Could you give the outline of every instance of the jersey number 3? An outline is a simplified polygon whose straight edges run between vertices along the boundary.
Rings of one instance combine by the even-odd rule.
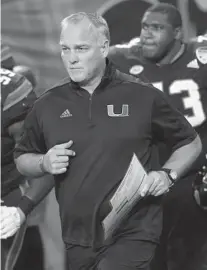
[[[201,125],[205,120],[206,119],[202,104],[198,85],[194,80],[190,79],[185,79],[187,80],[177,80],[172,83],[169,88],[169,94],[172,95],[176,94],[180,94],[183,92],[187,92],[188,96],[182,98],[184,109],[191,109],[192,111],[192,116],[186,115],[184,115],[189,122],[194,127]],[[158,88],[159,90],[163,91],[163,85],[162,81],[157,83],[153,83],[154,87]]]

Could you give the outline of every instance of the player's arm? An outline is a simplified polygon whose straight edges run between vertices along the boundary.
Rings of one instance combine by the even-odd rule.
[[[45,198],[52,189],[54,186],[54,180],[52,176],[50,175],[46,175],[46,176],[38,178],[32,179],[32,181],[30,181],[29,185],[24,194],[21,198],[17,206],[13,207],[1,206],[1,220],[0,237],[1,239],[5,239],[14,235],[26,219],[26,216],[31,213],[34,208]]]
[[[24,214],[26,216],[45,198],[52,189],[54,186],[54,180],[52,176],[50,175],[45,175],[42,177],[40,177],[32,179],[29,181],[29,185],[21,199],[18,205],[18,207]]]
[[[5,239],[15,234],[20,227],[25,221],[27,215],[31,213],[31,212],[48,194],[54,186],[54,181],[53,177],[49,175],[45,175],[44,177],[36,178],[31,180],[27,185],[28,182],[26,178],[25,179],[26,184],[25,184],[23,189],[24,193],[16,207],[12,207],[2,206],[1,209],[1,223],[2,225],[0,231],[0,238]],[[19,142],[22,134],[24,120],[13,124],[8,127],[8,131],[10,135],[15,141],[17,143]]]

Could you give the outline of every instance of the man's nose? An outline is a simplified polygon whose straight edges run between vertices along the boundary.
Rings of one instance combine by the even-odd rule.
[[[76,53],[77,52],[71,51],[69,58],[69,62],[72,64],[78,62],[78,57]]]
[[[148,26],[145,30],[144,28],[143,35],[145,38],[152,38],[153,36],[153,28],[150,26]]]
[[[148,39],[152,38],[153,36],[152,30],[149,28],[146,30],[145,29],[144,36],[147,40]]]

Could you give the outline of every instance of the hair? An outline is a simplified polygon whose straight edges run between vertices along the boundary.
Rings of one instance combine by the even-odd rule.
[[[91,13],[81,12],[77,12],[79,13],[72,14],[62,20],[61,25],[62,29],[69,23],[77,24],[86,18],[87,18],[98,31],[101,36],[104,36],[110,43],[110,34],[108,25],[106,21],[102,16],[97,13]]]
[[[160,3],[153,5],[146,10],[146,12],[155,12],[163,14],[166,14],[170,23],[174,28],[181,27],[182,27],[182,20],[181,15],[179,11],[174,5],[166,3]]]

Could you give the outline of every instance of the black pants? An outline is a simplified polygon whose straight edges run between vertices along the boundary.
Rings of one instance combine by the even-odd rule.
[[[24,223],[14,236],[11,237],[7,239],[1,240],[1,269],[4,270],[12,270],[17,260],[21,250],[26,230],[26,223]],[[16,206],[18,203],[22,195],[21,190],[17,188],[4,197],[2,198],[3,202],[3,205],[10,206]]]
[[[192,185],[195,175],[192,175],[180,180],[166,197],[164,203],[164,217],[163,232],[161,238],[161,244],[156,253],[156,262],[157,268],[153,269],[166,270],[181,270],[185,269],[190,270],[207,270],[207,213],[201,210],[196,204],[193,197]]]
[[[156,248],[156,244],[152,242],[148,241],[144,241],[133,239],[129,239],[121,238],[113,244],[109,246],[101,248],[98,252],[93,252],[90,247],[85,247],[70,245],[66,246],[67,252],[68,270],[139,270],[150,270],[150,264],[154,254]]]
[[[19,255],[22,247],[25,234],[26,230],[26,224],[25,222],[14,236],[7,239],[1,241],[1,269],[4,270],[11,270],[13,269],[15,265]]]

